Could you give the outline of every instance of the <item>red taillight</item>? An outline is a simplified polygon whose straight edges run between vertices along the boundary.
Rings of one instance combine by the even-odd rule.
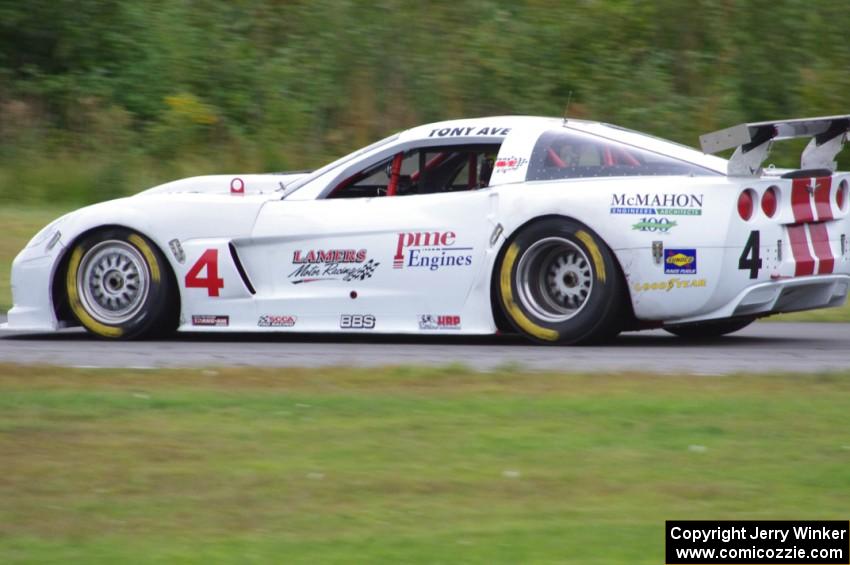
[[[750,189],[746,189],[740,194],[737,205],[739,214],[743,220],[748,221],[752,216],[754,208],[754,192]]]
[[[845,204],[847,200],[848,185],[846,179],[840,183],[838,188],[836,192],[836,204],[838,209],[843,211]]]
[[[772,218],[776,214],[778,200],[777,197],[777,191],[775,187],[771,186],[766,191],[762,197],[761,204],[762,211],[768,218]]]

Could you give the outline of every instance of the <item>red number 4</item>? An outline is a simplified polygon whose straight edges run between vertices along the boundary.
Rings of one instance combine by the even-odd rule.
[[[208,296],[215,297],[219,297],[219,290],[224,287],[224,283],[223,279],[218,277],[218,249],[207,249],[190,269],[185,278],[185,286],[188,288],[205,288],[208,292]],[[206,269],[204,277],[199,276],[204,269]]]

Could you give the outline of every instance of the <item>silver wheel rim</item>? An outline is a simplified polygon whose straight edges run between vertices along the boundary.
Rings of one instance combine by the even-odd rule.
[[[593,289],[594,279],[590,262],[586,254],[575,242],[559,237],[549,237],[536,242],[523,253],[517,266],[516,277],[519,301],[531,313],[537,317],[548,322],[559,323],[573,318],[584,308]]]
[[[109,240],[97,244],[86,253],[77,272],[77,286],[83,306],[89,314],[99,322],[111,325],[119,325],[131,319],[141,310],[148,296],[150,275],[148,266],[142,254],[130,244],[119,240]]]

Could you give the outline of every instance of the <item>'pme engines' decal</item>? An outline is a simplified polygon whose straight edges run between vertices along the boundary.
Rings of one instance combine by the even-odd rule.
[[[396,252],[393,258],[393,269],[418,268],[434,271],[444,268],[463,267],[472,265],[472,247],[466,247],[456,246],[456,235],[454,231],[410,232],[398,234]]]

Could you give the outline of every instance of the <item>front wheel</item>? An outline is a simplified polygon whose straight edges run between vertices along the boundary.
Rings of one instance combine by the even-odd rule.
[[[65,277],[65,287],[70,308],[81,324],[90,332],[103,338],[124,339],[146,337],[158,332],[171,330],[176,326],[177,316],[175,304],[176,291],[166,262],[159,250],[147,238],[133,231],[115,228],[94,233],[77,242],[71,250]]]
[[[615,336],[620,330],[624,292],[622,280],[617,263],[605,244],[587,228],[573,221],[562,219],[552,219],[538,222],[522,230],[509,244],[497,269],[499,302],[507,318],[518,331],[537,342],[572,344],[600,341]]]

